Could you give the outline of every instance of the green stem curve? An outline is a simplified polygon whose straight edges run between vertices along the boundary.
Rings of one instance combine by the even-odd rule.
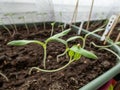
[[[59,71],[65,68],[75,60],[70,60],[67,64],[57,69],[51,70],[42,69],[38,67],[32,67],[29,72],[29,76],[34,68],[35,69],[39,71],[46,72],[54,72]]]

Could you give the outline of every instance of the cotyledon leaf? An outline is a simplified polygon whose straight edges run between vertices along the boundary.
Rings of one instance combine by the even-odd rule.
[[[77,39],[82,39],[83,41],[83,37],[79,36],[72,36],[74,37],[69,37],[71,38],[67,39],[67,42]]]
[[[88,58],[97,59],[97,56],[93,53],[84,49],[79,47],[76,45],[73,46],[69,49],[84,56]]]
[[[60,38],[53,38],[48,42],[52,41],[56,41],[64,44],[67,45],[67,42],[64,40]]]
[[[50,38],[54,37],[58,37],[56,38],[61,37],[66,35],[71,31],[70,27],[69,29],[65,30],[60,33],[56,34]]]
[[[41,42],[36,40],[16,40],[9,42],[7,45],[20,46],[26,45],[32,43],[36,43],[42,45],[43,45],[45,44]]]

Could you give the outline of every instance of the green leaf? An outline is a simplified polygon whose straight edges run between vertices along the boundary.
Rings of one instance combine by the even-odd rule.
[[[79,36],[73,36],[75,37],[70,37],[68,40],[67,38],[67,42],[74,40],[79,38],[83,40],[83,37]]]
[[[56,34],[49,38],[57,38],[67,35],[70,31],[72,29],[69,29],[65,30],[60,33]]]
[[[74,56],[75,61],[76,60],[80,59],[81,55],[80,53],[75,53]]]
[[[69,50],[68,54],[70,57],[71,59],[74,55],[74,51],[70,50]]]
[[[82,48],[80,49],[81,55],[82,55],[88,58],[97,59],[98,57],[93,53]]]
[[[6,45],[8,45],[21,46],[26,45],[32,43],[36,43],[42,45],[43,45],[45,44],[41,42],[36,40],[15,40],[10,42]]]
[[[70,50],[75,52],[78,53],[79,53],[79,49],[77,45],[75,45],[71,47]]]
[[[115,42],[115,44],[120,45],[120,42]]]
[[[64,44],[67,45],[67,42],[65,40],[58,38],[50,38],[52,39],[48,42],[52,41],[56,41]]]
[[[69,49],[84,56],[88,58],[97,59],[97,56],[93,53],[84,49],[79,47],[76,45],[73,46]]]
[[[53,40],[58,40],[60,36],[61,37],[65,35],[70,32],[71,29],[68,29],[60,33],[54,35],[49,38],[45,41],[47,43]],[[58,41],[64,41],[62,39]]]
[[[55,24],[55,22],[51,23],[51,26],[54,26]]]

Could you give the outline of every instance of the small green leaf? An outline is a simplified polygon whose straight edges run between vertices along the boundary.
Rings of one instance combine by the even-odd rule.
[[[97,59],[97,56],[93,53],[82,48],[80,49],[81,55],[82,55],[88,58]]]
[[[55,24],[55,22],[51,23],[51,26],[54,26]]]
[[[36,43],[42,45],[43,45],[45,44],[41,42],[36,40],[15,40],[10,42],[6,45],[8,45],[21,46],[26,45],[30,43]]]
[[[74,55],[74,59],[76,60],[80,59],[81,55],[82,54],[76,53]]]
[[[120,45],[120,42],[115,42],[115,44]]]
[[[84,49],[79,47],[76,45],[73,46],[69,49],[84,56],[88,58],[97,59],[97,56],[93,53]]]
[[[48,42],[52,41],[56,41],[64,44],[67,45],[67,42],[65,40],[58,38],[50,38],[52,39]]]
[[[73,52],[79,53],[79,49],[77,45],[75,45],[71,47],[70,50],[75,51]]]
[[[71,38],[67,39],[67,42],[77,39],[79,39],[79,38],[83,40],[83,37],[79,36],[75,36],[73,37],[69,37]]]
[[[70,32],[71,29],[66,29],[68,30],[65,30],[60,33],[56,34],[49,38],[56,38],[54,37],[58,38],[66,35]]]
[[[74,51],[70,50],[69,50],[68,54],[70,57],[71,59],[74,55]]]
[[[49,38],[45,41],[47,43],[52,40],[57,40],[58,38],[63,36],[70,32],[71,29],[68,29],[60,33],[54,35]],[[62,39],[62,41],[63,41],[63,40]]]

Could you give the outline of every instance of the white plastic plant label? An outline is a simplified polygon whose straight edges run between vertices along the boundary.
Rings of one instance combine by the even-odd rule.
[[[117,18],[117,16],[116,15],[112,15],[110,18],[108,23],[103,34],[101,38],[101,41],[104,41],[106,37],[106,36],[110,30],[112,26]]]

